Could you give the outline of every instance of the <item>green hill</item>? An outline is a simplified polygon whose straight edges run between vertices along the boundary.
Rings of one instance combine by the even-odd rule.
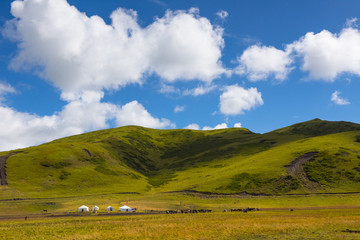
[[[183,130],[157,130],[133,126],[97,131],[56,140],[42,145],[13,151],[0,153],[1,162],[6,162],[6,169],[2,167],[1,175],[0,198],[76,196],[94,194],[131,192],[148,193],[179,191],[187,190],[220,193],[285,194],[354,192],[359,191],[360,181],[360,124],[345,122],[331,122],[315,119],[263,134],[257,134],[242,128],[238,128],[207,131]]]

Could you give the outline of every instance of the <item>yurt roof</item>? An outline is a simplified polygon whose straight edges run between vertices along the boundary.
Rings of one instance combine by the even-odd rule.
[[[132,209],[132,208],[126,205],[125,205],[119,208],[123,209]]]

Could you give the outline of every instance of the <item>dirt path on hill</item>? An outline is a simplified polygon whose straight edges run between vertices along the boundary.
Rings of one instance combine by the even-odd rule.
[[[0,156],[0,185],[8,185],[7,181],[6,166],[6,162],[9,157],[18,153],[21,153],[19,152],[15,152],[8,154],[9,155]]]
[[[297,179],[302,183],[304,184],[304,187],[310,190],[317,190],[321,188],[321,185],[318,183],[310,180],[307,176],[304,170],[304,164],[311,160],[314,156],[318,154],[318,152],[309,152],[304,154],[297,158],[288,165],[284,166],[286,167],[289,174],[290,175]]]

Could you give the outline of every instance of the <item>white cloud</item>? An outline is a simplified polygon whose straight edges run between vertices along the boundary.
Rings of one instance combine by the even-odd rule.
[[[339,95],[342,93],[338,91],[334,91],[336,92],[332,93],[331,97],[331,101],[338,105],[347,105],[351,103],[346,99],[344,98],[341,98]]]
[[[208,82],[226,72],[220,61],[222,49],[224,45],[221,28],[213,26],[208,19],[199,16],[197,8],[186,11],[167,11],[164,17],[156,19],[153,23],[145,28],[139,26],[136,11],[118,8],[111,15],[112,24],[108,25],[98,16],[89,17],[79,11],[64,0],[29,0],[21,1],[17,0],[11,4],[11,13],[15,18],[7,23],[7,35],[12,34],[12,39],[18,39],[19,54],[12,60],[11,66],[15,69],[35,69],[40,76],[62,90],[62,98],[69,101],[78,99],[86,91],[101,91],[105,89],[115,89],[130,84],[143,84],[145,72],[154,72],[167,81],[172,82],[179,80],[191,80],[195,79]]]
[[[346,21],[344,30],[343,28],[340,33],[333,33],[327,30],[324,30],[318,33],[308,32],[298,40],[286,45],[285,50],[280,50],[273,47],[254,45],[246,49],[241,56],[237,58],[239,65],[233,72],[242,75],[246,75],[251,81],[255,81],[267,79],[272,75],[278,80],[284,80],[293,68],[292,65],[296,59],[300,59],[301,63],[301,70],[309,73],[309,80],[320,80],[329,82],[333,82],[340,74],[352,74],[360,76],[360,32],[358,28],[358,18],[351,18]]]
[[[311,32],[308,33],[299,40],[287,46],[288,51],[291,51],[295,53],[303,59],[302,68],[303,71],[309,71],[309,78],[332,82],[339,75],[343,73],[348,73],[358,75],[360,75],[360,30],[349,27],[344,29],[338,34],[334,34],[326,30],[324,30],[319,33],[315,34]]]
[[[237,85],[232,85],[226,87],[224,92],[220,95],[220,112],[226,115],[234,115],[243,114],[247,110],[263,105],[264,103],[260,92],[258,92],[256,88],[245,89]]]
[[[183,94],[183,95],[188,96],[188,95],[197,96],[204,95],[216,89],[217,87],[217,85],[213,85],[209,84],[211,85],[199,86],[198,87],[191,89],[186,89]]]
[[[168,11],[163,18],[159,18],[152,24],[145,29],[146,37],[146,41],[149,47],[150,69],[155,72],[161,77],[169,82],[173,82],[179,78],[184,80],[199,79],[206,82],[209,82],[220,75],[226,73],[220,61],[221,55],[221,50],[224,45],[224,41],[222,37],[223,31],[220,27],[213,27],[207,19],[203,18],[198,15],[198,9],[190,9],[189,12],[181,11]]]
[[[349,28],[354,28],[358,27],[358,18],[354,17],[355,18],[346,19],[346,21],[345,26]]]
[[[240,123],[235,123],[234,126],[234,128],[242,128],[242,124]]]
[[[8,94],[9,93],[16,93],[16,91],[10,84],[6,83],[1,83],[0,81],[0,101],[1,101],[5,100],[3,99],[4,95]]]
[[[35,145],[58,138],[71,135],[78,134],[91,130],[104,128],[108,127],[107,120],[112,117],[114,117],[113,113],[117,111],[114,105],[103,103],[87,103],[80,100],[66,105],[62,111],[50,116],[39,116],[34,114],[22,113],[8,107],[0,107],[0,150],[7,150]]]
[[[172,123],[168,120],[163,118],[163,119],[154,118],[141,104],[136,101],[132,101],[132,102],[126,104],[119,109],[116,117],[117,125],[121,126],[128,125],[137,125],[152,128],[156,128],[175,127],[175,124]]]
[[[222,123],[215,126],[216,127],[212,127],[206,126],[201,129],[203,130],[215,130],[228,128],[227,124],[226,123]]]
[[[174,111],[175,113],[184,111],[185,110],[185,106],[179,106],[179,105],[175,107]]]
[[[93,93],[86,93],[87,96],[79,100],[73,101],[67,104],[61,111],[50,116],[40,116],[33,114],[18,112],[11,108],[4,106],[0,106],[0,151],[8,150],[35,145],[59,138],[85,132],[109,127],[109,121],[116,120],[118,126],[131,125],[138,125],[147,127],[158,128],[175,127],[175,125],[166,119],[159,119],[152,116],[141,104],[136,101],[131,102],[123,106],[119,106],[109,103],[98,102],[99,96]]]
[[[1,114],[0,123],[0,151],[9,150],[32,145],[37,144],[42,141],[52,140],[51,136],[52,134],[49,130],[56,119],[56,117],[41,117],[25,113],[19,113],[14,110],[10,108],[0,106],[0,116]],[[61,129],[62,131],[66,131],[65,129]]]
[[[215,14],[222,19],[226,19],[229,15],[229,13],[227,11],[223,10],[220,11]]]
[[[264,80],[274,74],[274,78],[278,80],[285,80],[288,75],[293,68],[289,66],[292,64],[292,60],[288,52],[280,50],[270,46],[270,47],[265,46],[253,45],[246,49],[243,53],[238,59],[239,66],[234,70],[234,72],[241,75],[245,75],[252,81]]]
[[[164,84],[166,83],[161,83],[160,88],[158,91],[159,93],[166,94],[180,94],[180,89],[179,89],[172,85]]]
[[[202,128],[197,124],[195,123],[191,123],[193,124],[190,124],[183,129],[201,130],[207,131],[208,130],[213,130],[224,129],[228,128],[227,124],[226,123],[222,123],[215,126],[216,127],[205,126]]]
[[[15,93],[16,91],[11,85],[6,83],[1,83],[0,81],[0,95],[2,95],[8,93]]]
[[[200,126],[197,124],[194,123],[190,124],[183,129],[199,130],[200,130]]]

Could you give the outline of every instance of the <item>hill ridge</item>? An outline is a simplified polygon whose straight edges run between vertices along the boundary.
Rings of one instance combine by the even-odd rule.
[[[255,133],[243,128],[234,128],[209,131],[183,130],[158,130],[134,126],[116,128],[96,131],[60,139],[34,147],[22,149],[20,153],[8,157],[6,166],[8,186],[1,188],[0,199],[10,196],[40,196],[44,194],[57,195],[83,195],[91,191],[97,191],[101,193],[122,192],[137,192],[142,193],[192,190],[197,191],[229,194],[239,192],[247,192],[253,194],[289,194],[352,192],[357,189],[360,181],[360,137],[360,125],[344,121],[334,122],[315,119],[262,134]],[[311,152],[318,152],[300,164],[301,172],[292,173],[286,167],[300,157]],[[0,153],[2,157],[19,150]]]

